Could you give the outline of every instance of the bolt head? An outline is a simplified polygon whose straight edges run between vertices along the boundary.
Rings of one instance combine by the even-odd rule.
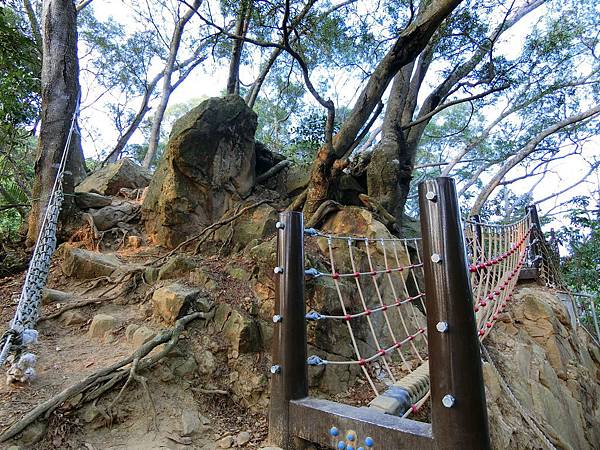
[[[281,267],[278,266],[274,268],[274,273],[277,274],[282,274],[284,271],[285,270]]]
[[[279,365],[272,365],[270,369],[271,373],[274,374],[279,374],[281,371],[281,366]]]
[[[432,191],[428,191],[425,195],[425,196],[427,200],[435,202],[437,199],[437,195],[436,193]]]
[[[272,319],[274,323],[277,323],[282,322],[283,319],[281,315],[274,315]]]
[[[456,401],[454,397],[450,394],[446,394],[442,399],[442,403],[444,407],[449,408],[453,407]]]
[[[448,323],[444,321],[441,321],[436,324],[436,328],[438,332],[443,333],[447,332],[448,330]]]
[[[440,254],[435,253],[431,255],[431,261],[435,263],[440,263],[442,262],[442,258]]]
[[[277,221],[275,225],[276,229],[284,230],[283,229],[285,228],[285,224],[283,222]]]

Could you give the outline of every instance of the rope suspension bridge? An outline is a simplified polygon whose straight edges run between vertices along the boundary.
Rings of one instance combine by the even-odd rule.
[[[547,286],[564,289],[556,257],[541,232],[535,208],[529,208],[522,220],[509,224],[487,224],[474,217],[462,223],[453,181],[447,177],[421,183],[419,187],[422,239],[403,239],[392,237],[341,236],[304,228],[301,213],[283,213],[278,224],[278,282],[273,352],[270,436],[272,442],[284,448],[295,448],[295,439],[350,450],[375,447],[383,449],[487,449],[490,445],[481,360],[480,345],[509,306],[521,271],[535,270]],[[367,407],[355,407],[308,396],[308,366],[358,366],[372,392],[372,399]],[[345,328],[354,354],[350,359],[339,356],[307,355],[307,326],[324,321],[332,322],[331,327]],[[331,278],[337,294],[338,305],[307,311],[304,300],[305,280],[320,277]],[[313,240],[328,257],[327,270],[304,266],[304,240]],[[420,410],[429,399],[431,407],[431,424],[414,421],[407,418]],[[536,430],[547,448],[554,448],[538,426]]]

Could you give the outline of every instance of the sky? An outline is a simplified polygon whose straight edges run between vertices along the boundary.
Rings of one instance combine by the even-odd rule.
[[[195,98],[218,96],[225,90],[228,68],[226,64],[208,64],[194,71],[171,96],[170,105],[185,102]],[[99,138],[94,140],[84,133],[83,138],[84,150],[87,157],[97,157],[98,151],[107,150],[114,144],[117,135],[106,113],[106,101],[111,97],[105,96],[102,100],[87,108],[82,112],[83,128],[94,127]],[[570,158],[550,164],[551,173],[537,186],[535,198],[539,199],[558,191],[580,179],[589,168],[582,158]],[[497,50],[509,58],[517,55],[524,38],[544,12],[540,10],[531,14],[515,27],[502,39]],[[125,26],[133,28],[137,26],[130,12],[121,0],[97,0],[93,3],[96,17],[105,21],[111,15]],[[597,193],[600,187],[600,180],[597,173],[586,182],[564,194],[539,205],[542,214],[575,195],[587,195]],[[340,104],[352,104],[356,94],[358,83],[341,73],[336,80],[335,93]],[[600,140],[596,139],[584,147],[583,155],[590,160],[600,155]],[[528,179],[512,184],[511,189],[518,193],[528,192],[533,181]],[[82,81],[83,93],[88,92],[87,99],[96,98],[98,90],[93,83]],[[245,69],[241,73],[242,82],[254,80],[254,74]],[[525,174],[523,169],[515,169],[507,177],[512,178]],[[130,143],[143,143],[143,137],[137,132]],[[550,226],[559,227],[564,221],[559,215]]]

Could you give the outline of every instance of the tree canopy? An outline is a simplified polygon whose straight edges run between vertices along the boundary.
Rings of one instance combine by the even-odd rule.
[[[311,181],[292,207],[311,215],[323,201],[336,200],[338,178],[345,172],[361,180],[368,195],[401,223],[404,214],[416,214],[415,189],[419,181],[440,175],[456,177],[464,212],[509,221],[518,216],[526,203],[538,203],[544,212],[579,195],[600,164],[595,148],[599,123],[598,18],[595,1],[531,0],[508,2],[502,0],[368,1],[347,0],[261,1],[126,0],[118,3],[82,2],[76,4],[82,108],[81,128],[86,155],[100,164],[127,153],[152,168],[160,155],[170,127],[169,111],[185,111],[191,98],[228,93],[240,94],[259,116],[258,138],[277,154],[312,164]],[[39,118],[41,55],[41,1],[13,0],[0,9],[0,111],[2,115],[0,169],[9,181],[0,183],[2,205],[30,203],[33,168],[32,144]],[[567,176],[561,169],[574,163],[582,174]]]

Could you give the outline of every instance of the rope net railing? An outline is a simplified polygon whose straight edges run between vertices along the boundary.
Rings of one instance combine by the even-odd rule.
[[[375,395],[379,395],[380,379],[388,379],[395,383],[402,370],[412,372],[415,361],[422,363],[426,357],[426,334],[424,294],[420,289],[423,266],[417,239],[375,238],[329,235],[310,228],[306,234],[315,238],[323,251],[328,255],[330,271],[324,272],[311,268],[306,273],[313,277],[329,277],[333,282],[339,303],[331,308],[340,313],[312,310],[305,315],[308,321],[332,320],[345,323],[355,356],[353,360],[329,359],[314,355],[308,357],[308,364],[313,366],[330,365],[358,365]],[[350,286],[357,292],[351,302],[345,294]],[[366,332],[366,336],[357,331],[359,327]]]
[[[309,310],[305,317],[309,323],[329,320],[345,325],[353,352],[353,358],[349,359],[338,356],[326,358],[317,354],[309,356],[307,362],[310,366],[345,365],[359,367],[372,392],[373,399],[370,406],[388,413],[407,417],[420,409],[429,397],[429,369],[427,345],[426,306],[421,240],[417,238],[405,239],[391,237],[377,238],[362,236],[339,236],[308,228],[304,234],[315,241],[327,259],[328,271],[311,267],[306,270],[307,277],[326,277],[332,280],[337,296],[337,304],[328,310]],[[465,244],[473,299],[473,307],[479,340],[484,340],[512,299],[514,289],[521,269],[529,258],[529,249],[533,226],[529,213],[522,220],[511,224],[489,224],[474,220],[467,220],[464,225]]]

